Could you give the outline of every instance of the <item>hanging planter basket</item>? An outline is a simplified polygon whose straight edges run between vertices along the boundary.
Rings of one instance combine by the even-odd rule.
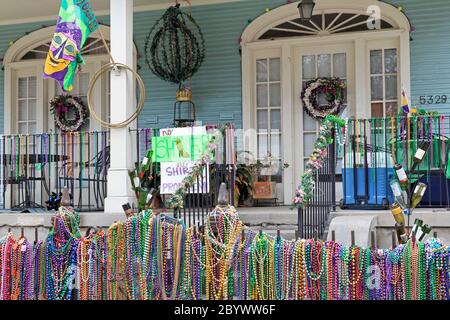
[[[201,29],[192,16],[180,10],[180,6],[178,3],[176,6],[170,7],[151,29],[146,39],[145,46],[145,57],[146,63],[152,72],[157,76],[163,80],[177,84],[181,87],[182,82],[192,77],[199,69],[204,60],[205,54],[205,47],[204,38]]]

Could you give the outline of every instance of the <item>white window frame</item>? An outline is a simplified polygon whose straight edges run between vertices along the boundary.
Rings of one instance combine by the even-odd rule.
[[[300,177],[303,172],[303,168],[292,168],[298,153],[294,150],[302,146],[297,144],[301,137],[296,137],[297,131],[296,125],[299,111],[295,109],[299,97],[295,95],[294,80],[295,75],[293,66],[295,61],[294,51],[297,46],[328,45],[351,41],[354,45],[355,77],[354,76],[355,87],[354,98],[356,109],[353,113],[360,118],[371,118],[369,75],[370,77],[368,47],[369,41],[394,39],[398,44],[398,79],[406,92],[410,92],[410,25],[406,16],[394,7],[388,4],[374,0],[317,0],[314,14],[320,14],[324,12],[359,12],[367,15],[367,8],[372,5],[379,6],[383,19],[394,25],[393,29],[376,30],[325,35],[287,38],[271,40],[259,40],[260,36],[270,29],[285,21],[289,21],[298,18],[297,3],[287,4],[262,15],[249,24],[241,36],[242,60],[242,101],[243,127],[246,143],[243,148],[255,153],[257,149],[254,103],[255,56],[259,56],[261,52],[269,50],[281,50],[282,96],[282,110],[283,146],[291,146],[283,149],[283,161],[292,165],[283,171],[283,184],[285,204],[289,204],[293,196]]]

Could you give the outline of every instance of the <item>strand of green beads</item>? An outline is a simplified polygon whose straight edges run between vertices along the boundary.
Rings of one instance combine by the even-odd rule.
[[[405,280],[405,287],[406,291],[404,295],[406,300],[411,300],[412,298],[411,285],[411,271],[412,273],[411,266],[411,257],[412,251],[411,249],[412,243],[410,240],[406,245],[406,247],[404,251],[405,267],[403,271],[405,276],[404,278]]]
[[[419,250],[419,299],[422,300],[426,300],[426,284],[427,280],[426,273],[426,268],[425,266],[426,262],[425,249],[425,244],[419,242],[418,244]],[[435,295],[435,290],[433,290],[433,291]]]

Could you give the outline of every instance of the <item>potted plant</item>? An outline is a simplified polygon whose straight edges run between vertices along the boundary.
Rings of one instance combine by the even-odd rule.
[[[251,164],[252,153],[248,151],[241,151],[236,154],[237,165],[236,168],[235,186],[234,193],[234,203],[237,207],[241,201],[242,202],[250,198],[252,194],[253,186],[253,182],[257,172],[257,164]]]

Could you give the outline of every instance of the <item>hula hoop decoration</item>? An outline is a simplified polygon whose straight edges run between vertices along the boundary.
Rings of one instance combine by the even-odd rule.
[[[145,60],[147,65],[154,74],[163,80],[177,84],[181,90],[182,82],[192,77],[198,71],[204,60],[205,56],[205,44],[203,34],[198,24],[191,15],[181,11],[179,3],[174,6],[170,7],[156,23],[152,27],[146,39],[145,46]]]
[[[54,115],[56,124],[62,131],[66,131],[73,132],[78,131],[86,122],[89,117],[89,113],[87,108],[83,102],[80,98],[69,95],[59,95],[50,100],[50,110]],[[75,111],[75,119],[67,119],[67,116],[71,109]]]
[[[124,64],[114,62],[110,54],[112,62],[104,65],[95,73],[90,82],[88,91],[87,96],[88,105],[91,117],[97,121],[103,126],[109,128],[122,128],[126,127],[132,123],[138,116],[141,112],[144,106],[146,95],[145,85],[143,80],[141,77],[136,71]],[[122,70],[128,71],[136,78],[139,89],[139,99],[136,108],[135,112],[126,120],[122,122],[116,123],[111,123],[103,121],[96,113],[94,109],[94,105],[92,101],[92,93],[94,89],[96,81],[101,78],[104,73],[111,71],[112,74],[122,72]],[[105,46],[109,53],[109,49],[107,46],[105,41]]]
[[[346,87],[346,82],[338,78],[317,78],[306,83],[302,91],[301,98],[306,112],[312,117],[317,120],[323,120],[329,115],[339,115],[342,110],[344,99],[344,90]],[[319,101],[318,96],[322,93],[326,95],[328,103],[327,105],[319,105]]]

